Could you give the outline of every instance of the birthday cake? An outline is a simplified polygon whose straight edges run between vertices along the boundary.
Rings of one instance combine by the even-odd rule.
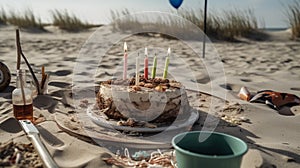
[[[182,84],[177,81],[159,78],[150,79],[146,79],[141,75],[137,85],[134,77],[126,80],[109,80],[101,83],[99,91],[97,94],[97,107],[110,119],[118,121],[125,121],[129,119],[136,121],[144,121],[150,123],[172,123],[177,117],[189,112],[190,108],[186,92]]]

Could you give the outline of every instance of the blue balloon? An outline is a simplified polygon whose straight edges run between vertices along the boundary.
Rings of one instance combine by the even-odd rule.
[[[181,5],[183,1],[184,0],[169,0],[169,1],[174,8],[178,9]]]

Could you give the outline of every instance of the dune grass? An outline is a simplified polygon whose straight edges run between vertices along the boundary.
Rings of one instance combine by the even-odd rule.
[[[71,14],[65,10],[66,11],[62,11],[56,10],[50,11],[51,13],[52,19],[52,23],[48,24],[44,24],[42,23],[40,18],[36,17],[31,9],[26,9],[25,11],[19,12],[16,11],[12,9],[8,11],[4,10],[3,6],[1,9],[0,7],[0,25],[4,25],[8,24],[17,26],[21,28],[30,29],[37,29],[45,31],[44,26],[48,25],[52,25],[57,26],[61,29],[63,29],[69,31],[79,31],[93,27],[98,27],[102,25],[96,25],[90,24],[86,22],[81,21],[79,18],[72,14]]]
[[[212,12],[208,13],[207,20],[207,35],[219,39],[228,39],[230,40],[236,37],[247,37],[253,33],[255,33],[258,29],[257,21],[252,10],[248,9],[246,10],[242,10],[234,9],[234,10],[218,12]],[[203,29],[204,25],[204,21],[203,10],[200,9],[196,11],[190,10],[186,10],[179,13],[179,15],[195,24],[200,28]]]
[[[53,10],[52,12],[51,10],[52,21],[53,19],[53,24],[54,26],[58,26],[61,29],[69,31],[79,31],[91,28],[92,27],[99,26],[97,25],[92,25],[86,22],[81,21],[78,17],[73,14],[69,13],[66,9],[65,11]]]
[[[186,30],[187,29],[180,19],[172,19],[172,17],[164,16],[158,16],[154,19],[153,17],[145,15],[141,15],[133,13],[130,13],[128,9],[124,9],[120,11],[112,11],[111,9],[111,18],[113,29],[113,31],[121,31],[131,33],[136,32],[134,33],[138,32],[138,35],[151,35],[158,34],[161,36],[168,38],[174,39],[175,38],[170,35],[174,35],[183,34]],[[168,34],[160,33],[161,32],[168,32]],[[156,30],[156,32],[151,32],[149,31],[154,31],[152,30]],[[186,34],[185,34],[186,37],[190,35]]]
[[[236,10],[217,12],[213,11],[208,13],[207,24],[207,35],[212,38],[223,40],[232,40],[238,37],[248,37],[252,34],[258,31],[257,25],[257,21],[252,10]],[[137,19],[132,17],[127,17],[124,19],[118,19],[123,16],[131,14],[128,9],[125,9],[120,11],[111,11],[111,19],[116,21],[112,27],[116,30],[131,31],[140,28],[147,30],[147,27],[157,27],[158,29],[167,31],[171,34],[186,34],[187,30],[184,21],[170,17],[166,19],[166,17],[159,18],[154,21],[150,18],[144,18],[145,22],[141,22],[141,19]],[[35,28],[44,30],[44,26],[41,22],[41,20],[34,15],[33,11],[28,9],[20,14],[11,9],[8,13],[2,8],[0,11],[0,24],[11,24],[23,28]],[[101,25],[93,25],[83,21],[75,15],[70,13],[66,10],[62,11],[58,10],[51,10],[52,21],[51,25],[57,26],[61,29],[69,31],[79,31],[99,26]],[[204,22],[203,11],[202,9],[196,10],[192,10],[181,10],[175,13],[174,14],[188,20],[200,28],[203,29]],[[291,24],[296,25],[294,29],[295,34],[299,36],[299,15],[300,11],[299,9],[300,3],[295,3],[295,6],[289,6],[291,10],[290,16]],[[298,18],[294,16],[298,13]],[[298,31],[296,30],[298,25]]]
[[[5,25],[7,22],[7,15],[3,7],[0,9],[0,25]]]
[[[299,39],[300,37],[300,2],[295,0],[292,2],[294,3],[289,4],[286,9],[286,15],[288,19],[288,22],[291,28],[292,32],[292,39]]]
[[[4,19],[5,23],[11,24],[17,26],[21,28],[31,29],[35,29],[44,30],[43,24],[41,23],[41,19],[36,17],[33,12],[32,10],[28,9],[21,13],[15,12],[17,11],[11,10],[10,9],[9,14],[5,14],[7,13],[2,9],[1,13]]]
[[[242,10],[234,9],[236,10],[217,12],[212,12],[208,13],[207,22],[207,35],[213,38],[223,40],[232,40],[238,37],[250,37],[252,34],[257,32],[258,30],[257,20],[254,14],[253,10]],[[117,20],[117,22],[115,22],[114,29],[118,29],[126,31],[133,29],[137,26],[141,27],[144,23],[138,22],[135,18],[127,19],[116,19],[122,16],[130,14],[129,10],[127,9],[120,11],[111,11],[111,20]],[[204,24],[204,18],[202,9],[196,10],[192,10],[182,10],[176,14],[188,20],[203,30]],[[153,23],[159,28],[165,27],[171,31],[177,31],[176,34],[185,33],[186,31],[185,27],[184,22],[178,20],[174,20],[170,17],[167,21],[162,19]]]

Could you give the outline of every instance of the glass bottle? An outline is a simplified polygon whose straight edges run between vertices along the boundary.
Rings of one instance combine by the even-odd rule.
[[[19,120],[26,119],[33,121],[33,107],[32,103],[33,103],[32,95],[32,91],[27,87],[26,82],[26,70],[24,69],[19,69],[21,70],[17,70],[16,88],[12,93],[12,97],[13,109],[15,118]]]

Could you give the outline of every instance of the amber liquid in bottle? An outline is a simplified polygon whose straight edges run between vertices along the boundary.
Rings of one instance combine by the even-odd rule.
[[[32,102],[33,104],[32,95],[32,91],[27,87],[26,82],[26,71],[24,70],[17,70],[17,82],[16,80],[17,85],[16,89],[12,92],[12,96],[13,108],[14,115],[17,120],[29,119],[29,120],[33,121],[33,107]]]
[[[14,115],[17,120],[22,120],[27,119],[33,121],[33,105],[31,104],[27,105],[13,105],[13,107]]]

